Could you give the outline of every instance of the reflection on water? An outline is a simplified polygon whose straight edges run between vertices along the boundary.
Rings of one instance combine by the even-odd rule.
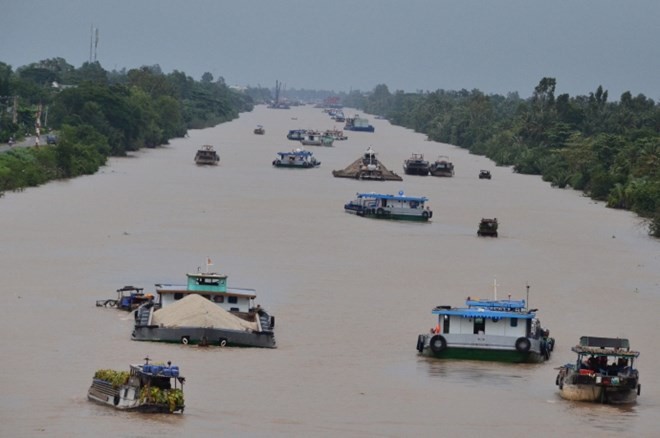
[[[467,386],[476,386],[483,387],[484,385],[494,387],[511,385],[515,379],[526,379],[530,376],[530,372],[534,366],[538,367],[538,365],[532,364],[513,364],[483,361],[461,360],[447,360],[425,357],[418,357],[418,368],[428,373],[431,378],[442,378],[443,380],[460,383]]]
[[[615,433],[625,433],[629,434],[635,431],[636,423],[638,416],[637,405],[606,405],[594,403],[580,402],[561,400],[564,404],[562,409],[565,414],[572,417],[576,420],[586,423],[595,429]]]

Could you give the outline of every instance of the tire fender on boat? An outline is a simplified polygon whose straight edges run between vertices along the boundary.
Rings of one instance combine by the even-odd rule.
[[[189,337],[185,336],[184,335],[181,339],[181,343],[185,345],[187,345],[189,342]]]
[[[376,214],[380,216],[384,214],[384,210],[382,208],[378,208],[376,211]]]
[[[529,351],[531,346],[531,343],[528,338],[524,337],[521,337],[516,340],[515,345],[516,350],[520,352],[525,353]]]
[[[419,336],[418,334],[417,349],[420,353],[423,352],[424,346],[424,340],[425,336],[420,334]]]
[[[446,339],[441,335],[434,335],[430,340],[429,344],[431,349],[434,353],[439,353],[446,349],[447,345]]]

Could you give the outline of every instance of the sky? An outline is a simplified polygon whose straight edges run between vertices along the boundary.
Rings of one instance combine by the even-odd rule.
[[[191,0],[0,0],[0,61],[16,68],[46,59],[61,57],[76,68],[95,57],[108,71],[159,65],[163,72],[181,71],[197,80],[207,71],[216,79],[222,77],[228,85],[274,87],[277,79],[286,88],[344,91],[369,91],[384,83],[391,92],[478,89],[487,94],[518,92],[521,97],[529,97],[543,76],[557,79],[556,94],[587,95],[601,86],[608,91],[610,102],[627,91],[660,101],[660,0]],[[98,44],[89,56],[93,28],[98,29]]]

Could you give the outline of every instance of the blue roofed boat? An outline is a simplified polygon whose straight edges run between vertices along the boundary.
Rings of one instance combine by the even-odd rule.
[[[272,164],[276,167],[305,168],[311,168],[320,166],[321,162],[314,157],[312,152],[298,148],[289,152],[278,152],[278,158],[275,159]]]
[[[346,130],[364,132],[375,132],[375,128],[370,124],[368,119],[359,117],[360,116],[356,115],[352,118],[345,118],[345,125],[344,129]]]
[[[476,299],[468,297],[466,301],[466,307],[456,308],[449,306],[436,306],[431,313],[437,316],[436,325],[426,334],[419,334],[417,342],[417,349],[421,355],[439,358],[481,360],[520,363],[526,362],[537,363],[548,360],[554,347],[554,340],[549,337],[549,330],[543,328],[536,314],[537,309],[529,309],[525,300],[499,299],[490,300]]]
[[[427,221],[432,217],[433,213],[429,207],[424,204],[429,200],[425,197],[417,197],[407,196],[401,191],[398,195],[371,193],[357,193],[355,198],[344,205],[345,211],[359,216],[383,219],[391,219],[417,221]]]
[[[307,131],[306,129],[293,129],[295,130],[290,130],[287,134],[287,139],[295,141],[300,141],[304,139],[306,137]]]

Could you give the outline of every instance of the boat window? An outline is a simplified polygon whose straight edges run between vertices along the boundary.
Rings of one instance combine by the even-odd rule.
[[[228,303],[235,304],[238,302],[238,298],[235,296],[228,296]]]
[[[224,301],[224,296],[220,295],[215,295],[213,299],[214,302],[219,303],[223,303]]]
[[[179,292],[174,294],[174,298],[175,300],[179,300],[183,298],[184,294]]]
[[[443,322],[443,333],[449,333],[450,327],[450,318],[446,315],[444,315]]]
[[[510,326],[513,327],[517,327],[518,323],[518,320],[515,318],[511,318],[510,321]]]
[[[485,331],[485,319],[483,318],[475,318],[474,321],[474,329],[473,333],[476,334],[483,334]]]

